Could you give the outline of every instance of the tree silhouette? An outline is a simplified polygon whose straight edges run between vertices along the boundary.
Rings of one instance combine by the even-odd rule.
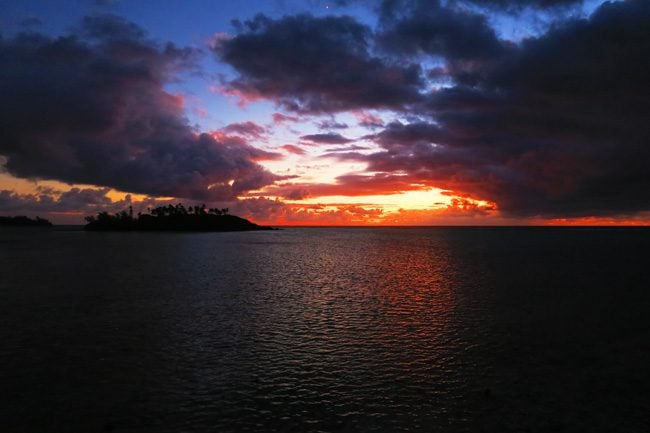
[[[88,230],[157,230],[212,231],[251,230],[270,229],[266,227],[262,227],[242,218],[229,214],[229,208],[206,208],[205,204],[186,207],[179,203],[175,205],[170,204],[153,208],[147,208],[147,213],[138,212],[137,217],[133,217],[133,209],[130,205],[127,211],[121,211],[112,215],[104,211],[100,212],[95,216],[89,216],[85,218],[88,224],[84,227]]]

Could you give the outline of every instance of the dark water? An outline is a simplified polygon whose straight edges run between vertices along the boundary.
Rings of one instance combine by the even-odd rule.
[[[190,234],[120,233],[1,229],[0,241],[0,430],[4,432],[225,432],[231,431],[650,432],[650,229],[456,229],[442,228],[322,229],[306,228],[269,232]]]

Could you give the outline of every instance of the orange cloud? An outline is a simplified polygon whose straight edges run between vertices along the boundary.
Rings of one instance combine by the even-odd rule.
[[[400,209],[396,211],[388,211],[380,205],[353,203],[308,204],[290,203],[260,197],[238,201],[233,207],[241,216],[252,219],[261,224],[274,225],[327,226],[335,225],[348,226],[382,225],[386,226],[405,225],[499,225],[509,224],[508,220],[501,218],[496,207],[493,203],[476,202],[460,198],[454,198],[447,206],[429,209]]]
[[[431,189],[435,185],[424,184],[408,176],[395,175],[389,174],[382,173],[373,175],[359,175],[353,174],[340,176],[336,178],[337,183],[287,183],[269,186],[264,190],[264,194],[289,198],[298,190],[307,192],[306,196],[314,197],[333,196],[349,196],[354,197],[363,196],[396,194],[408,191],[426,190]]]

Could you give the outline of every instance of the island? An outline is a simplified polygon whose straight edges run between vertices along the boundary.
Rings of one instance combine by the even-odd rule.
[[[52,227],[52,223],[46,219],[41,218],[37,216],[34,220],[26,216],[0,216],[0,226],[9,226],[32,227]]]
[[[171,205],[148,209],[148,213],[139,213],[134,217],[131,205],[128,210],[113,214],[106,212],[101,212],[96,216],[85,217],[87,223],[83,229],[91,231],[240,231],[263,230],[275,230],[270,227],[258,225],[240,217],[228,214],[228,208],[220,209],[214,208],[206,209],[205,205],[185,207],[181,204]]]

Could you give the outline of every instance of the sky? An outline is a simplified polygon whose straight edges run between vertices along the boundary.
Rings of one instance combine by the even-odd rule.
[[[49,1],[9,0],[0,5],[0,214],[40,216],[62,224],[81,224],[84,217],[102,211],[117,212],[131,206],[138,212],[167,202],[228,207],[231,212],[259,223],[278,225],[650,225],[650,86],[646,85],[650,62],[650,2],[643,0],[611,1],[577,0],[236,0],[71,0]]]

